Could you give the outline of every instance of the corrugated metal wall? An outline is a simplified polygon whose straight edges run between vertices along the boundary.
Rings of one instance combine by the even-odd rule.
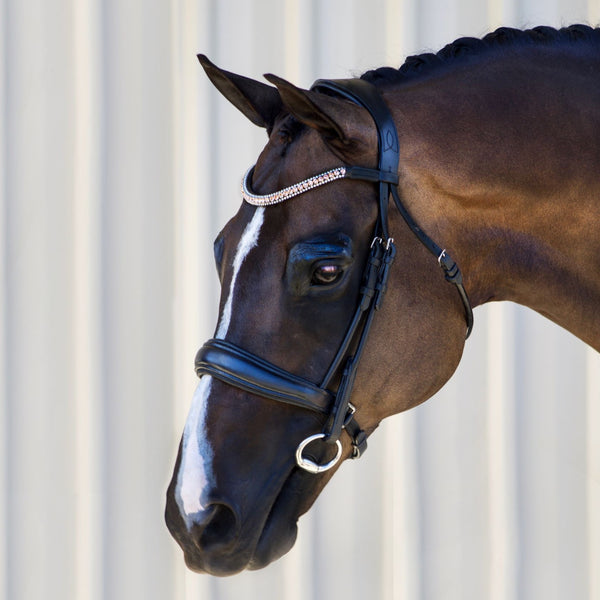
[[[437,48],[461,35],[481,35],[499,25],[527,26],[600,20],[600,0],[247,0],[0,0],[0,318],[0,599],[272,599],[371,598],[417,600],[600,599],[600,361],[597,353],[529,311],[507,304],[476,310],[476,328],[457,374],[440,394],[422,406],[383,425],[363,460],[344,466],[301,523],[299,541],[290,555],[263,571],[221,580],[188,572],[162,521],[164,495],[195,382],[192,366],[195,350],[212,332],[216,318],[217,283],[212,264],[211,240],[239,204],[238,177],[258,154],[264,136],[213,91],[194,60],[199,50],[227,69],[255,77],[270,70],[305,86],[318,77],[348,76],[382,64],[399,65],[406,54]]]

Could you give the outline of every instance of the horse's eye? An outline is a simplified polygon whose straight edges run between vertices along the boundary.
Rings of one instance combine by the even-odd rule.
[[[352,249],[352,240],[347,236],[340,233],[335,233],[296,243],[289,251],[285,277],[289,292],[296,298],[318,298],[322,301],[334,301],[342,295],[347,286],[353,262]]]
[[[343,273],[341,265],[329,264],[318,265],[314,271],[312,277],[312,283],[315,285],[330,285],[337,282],[341,277]]]
[[[278,136],[280,140],[283,144],[287,144],[291,142],[291,138],[292,138],[291,134],[289,130],[285,128],[281,128],[277,133]]]

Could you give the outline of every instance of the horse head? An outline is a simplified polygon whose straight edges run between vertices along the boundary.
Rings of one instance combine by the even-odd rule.
[[[465,301],[443,280],[454,277],[444,251],[436,258],[391,204],[387,217],[388,190],[401,197],[405,180],[401,160],[390,176],[382,174],[381,155],[390,140],[382,134],[371,109],[327,87],[304,91],[273,75],[266,76],[273,86],[223,71],[200,56],[205,72],[223,94],[256,125],[267,129],[268,142],[244,182],[244,200],[237,214],[228,222],[213,244],[222,291],[215,338],[200,351],[196,364],[200,380],[184,430],[173,477],[167,493],[166,521],[192,570],[219,575],[263,567],[288,551],[295,542],[298,518],[307,511],[343,460],[363,452],[367,438],[385,417],[408,409],[430,398],[450,377],[460,360],[465,338]],[[399,107],[382,93],[396,121]]]

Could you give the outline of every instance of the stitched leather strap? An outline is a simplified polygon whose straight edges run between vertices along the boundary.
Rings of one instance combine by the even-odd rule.
[[[333,401],[333,395],[327,390],[319,387],[307,380],[286,371],[224,340],[212,339],[206,342],[196,355],[195,367],[198,377],[207,374],[236,387],[263,397],[319,412],[325,414],[329,414]]]

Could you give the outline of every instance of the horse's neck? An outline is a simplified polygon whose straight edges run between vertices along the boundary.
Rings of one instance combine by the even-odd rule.
[[[469,233],[465,232],[464,241],[460,250],[461,262],[464,257],[467,288],[478,304],[493,300],[510,300],[532,308],[584,340],[600,352],[600,318],[597,311],[600,303],[600,198],[597,189],[595,195],[582,193],[575,202],[563,202],[561,197],[555,196],[549,201],[539,201],[536,206],[521,201],[521,210],[505,211],[497,210],[485,211],[478,223],[473,222]]]
[[[481,71],[457,75],[455,83],[449,77],[436,88],[434,83],[415,93],[425,95],[415,113],[429,107],[428,120],[419,121],[424,115],[408,115],[409,109],[403,108],[407,130],[402,161],[407,201],[419,220],[453,250],[465,276],[466,287],[475,305],[492,300],[512,300],[538,311],[600,351],[600,119],[600,58],[586,57],[586,70],[595,65],[595,77],[575,70],[568,59],[561,70],[559,57],[552,58],[558,69],[550,73],[547,61],[492,65]],[[410,127],[409,121],[425,125]]]

